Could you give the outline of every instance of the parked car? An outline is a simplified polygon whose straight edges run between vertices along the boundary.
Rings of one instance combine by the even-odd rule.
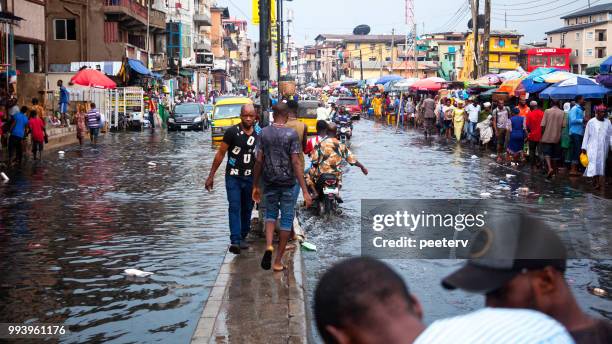
[[[188,102],[186,103],[177,104],[171,112],[170,116],[167,121],[167,126],[169,131],[182,130],[202,130],[208,126],[204,107],[201,104],[193,102]]]
[[[351,115],[352,119],[359,119],[361,114],[361,111],[358,100],[356,97],[340,97],[336,102],[337,107],[344,106],[347,112]]]

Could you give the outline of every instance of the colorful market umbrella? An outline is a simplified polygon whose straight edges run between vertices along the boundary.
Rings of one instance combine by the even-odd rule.
[[[597,76],[596,81],[601,84],[607,87],[612,87],[612,74],[601,74]]]
[[[527,93],[535,93],[540,92],[546,88],[551,85],[548,83],[540,82],[536,82],[535,79],[542,76],[555,72],[558,69],[553,68],[539,67],[530,73],[527,77],[522,80],[522,86]]]
[[[589,64],[586,69],[586,74],[590,76],[594,76],[600,73],[601,64],[605,62],[607,58],[603,57],[605,58],[600,58],[596,59],[593,63]]]
[[[575,74],[564,71],[556,71],[551,73],[534,78],[535,83],[536,82],[541,82],[552,83],[550,84],[561,82],[571,78],[576,77],[576,75]]]
[[[377,84],[381,84],[383,85],[391,81],[398,80],[402,79],[402,77],[397,75],[386,75],[381,77],[374,83]]]
[[[573,99],[577,96],[582,96],[588,99],[600,99],[606,96],[611,90],[599,84],[593,80],[579,76],[573,76],[575,77],[556,83],[540,93],[540,98],[547,99],[553,99],[560,100]]]
[[[428,80],[438,83],[445,83],[449,82],[445,79],[438,77],[430,77],[425,79]]]
[[[410,78],[406,79],[402,79],[392,83],[391,88],[392,91],[403,92],[407,92],[413,84],[419,80],[418,78]]]
[[[359,80],[351,79],[347,79],[343,81],[342,81],[341,85],[344,86],[356,86],[359,82]]]
[[[508,81],[518,79],[523,77],[527,75],[526,74],[525,72],[521,70],[512,70],[514,71],[509,71],[498,74],[499,79],[503,82],[504,81]]]
[[[78,85],[98,88],[113,89],[117,87],[115,82],[113,81],[104,74],[98,70],[86,68],[78,72],[70,79],[70,83]]]
[[[486,87],[499,84],[501,81],[497,75],[493,74],[488,74],[477,79],[469,82],[468,85],[470,87]]]
[[[612,71],[612,56],[608,56],[605,60],[605,61],[600,64],[600,69],[599,73],[602,74],[610,74]]]
[[[419,91],[437,91],[443,88],[444,84],[447,81],[442,82],[438,82],[434,80],[431,80],[431,78],[427,78],[427,79],[418,80],[412,84],[411,89]],[[442,78],[438,78],[436,79],[440,79]]]
[[[508,94],[512,96],[517,96],[521,95],[518,93],[524,93],[524,89],[523,91],[518,91],[519,87],[521,87],[522,82],[524,78],[517,78],[519,79],[514,79],[503,82],[499,88],[498,88],[497,92],[503,92]]]

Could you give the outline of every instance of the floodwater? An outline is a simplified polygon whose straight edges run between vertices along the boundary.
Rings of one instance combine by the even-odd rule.
[[[356,156],[369,170],[369,176],[364,176],[359,169],[349,167],[343,179],[343,214],[327,221],[303,212],[299,215],[309,240],[317,246],[317,252],[303,253],[307,275],[307,292],[311,307],[316,283],[326,268],[343,258],[360,255],[361,239],[361,199],[478,199],[481,192],[491,192],[493,199],[528,209],[542,218],[554,228],[564,233],[565,242],[569,245],[588,240],[592,249],[600,251],[601,256],[610,257],[612,202],[583,193],[563,185],[548,182],[541,178],[518,173],[494,164],[488,153],[480,152],[436,138],[426,143],[421,132],[413,130],[404,131],[367,120],[361,120],[355,126],[351,149]],[[425,314],[425,321],[429,323],[440,318],[466,313],[484,306],[483,297],[457,291],[449,292],[441,287],[440,280],[463,264],[458,260],[387,260],[404,278],[410,289],[421,301]],[[612,319],[612,297],[598,297],[589,293],[588,288],[600,287],[610,292],[612,285],[612,261],[582,259],[569,262],[567,278],[581,306],[591,314]],[[518,197],[516,188],[526,186],[541,196]],[[311,318],[311,341],[320,342],[315,325]],[[516,174],[514,178],[507,179],[505,174]],[[472,160],[474,153],[478,158]]]
[[[123,343],[188,343],[212,286],[228,244],[227,209],[222,166],[215,180],[215,190],[210,195],[202,188],[216,150],[211,145],[209,132],[183,132],[167,134],[145,132],[110,134],[95,148],[88,145],[67,147],[64,158],[51,151],[42,163],[28,163],[22,170],[9,173],[10,181],[0,187],[0,322],[62,323],[70,326],[72,333],[61,338],[62,343],[98,342]],[[318,252],[304,252],[307,278],[307,293],[310,299],[318,278],[328,266],[343,258],[360,254],[360,200],[370,198],[477,198],[481,191],[491,191],[496,199],[515,201],[540,210],[543,218],[554,226],[575,232],[575,239],[587,238],[598,247],[609,247],[610,202],[560,185],[521,175],[507,183],[513,190],[524,184],[543,196],[543,203],[518,198],[513,191],[499,190],[499,181],[510,171],[498,166],[491,166],[486,154],[472,161],[470,150],[441,142],[425,143],[418,132],[410,131],[396,133],[394,129],[362,119],[355,127],[352,150],[371,172],[367,177],[354,167],[348,170],[344,179],[342,215],[327,222],[302,211],[300,217],[310,241],[317,245]],[[389,260],[423,303],[427,322],[443,317],[464,313],[482,306],[482,298],[460,292],[448,292],[439,287],[439,280],[461,263],[447,260]],[[612,298],[592,296],[586,288],[596,286],[612,291],[612,263],[608,261],[580,260],[572,262],[567,276],[581,304],[589,313],[612,318]],[[148,279],[136,280],[122,275],[126,268],[135,268],[156,273]],[[313,325],[311,334],[316,343],[317,334]]]
[[[62,160],[56,152],[50,152],[43,163],[28,164],[19,172],[9,173],[10,183],[0,185],[0,303],[0,322],[62,323],[70,326],[72,334],[61,338],[62,343],[104,342],[119,343],[188,343],[222,262],[228,239],[226,200],[222,169],[217,175],[215,191],[211,194],[205,191],[203,185],[215,153],[210,142],[210,132],[171,133],[168,137],[158,132],[109,134],[95,149],[89,145],[67,147]],[[135,268],[156,273],[147,279],[135,280],[122,275],[125,268]]]

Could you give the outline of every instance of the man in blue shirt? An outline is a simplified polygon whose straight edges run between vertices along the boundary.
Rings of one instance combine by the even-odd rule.
[[[20,111],[13,115],[11,119],[10,134],[8,145],[9,154],[8,159],[9,163],[13,162],[12,161],[13,154],[16,153],[15,159],[17,164],[20,165],[22,161],[23,155],[23,141],[25,137],[27,124],[28,124],[28,119],[25,113],[27,113],[27,107],[23,106]]]
[[[63,80],[58,80],[57,85],[60,89],[60,96],[59,105],[60,119],[63,126],[67,126],[68,124],[67,120],[67,116],[69,101],[69,93],[67,89],[63,86]]]
[[[571,152],[570,156],[571,160],[571,166],[570,175],[579,177],[580,173],[578,170],[579,157],[581,152],[581,148],[584,134],[584,109],[585,101],[583,96],[577,96],[575,100],[576,104],[570,111],[568,116],[569,124],[569,130],[571,146]]]

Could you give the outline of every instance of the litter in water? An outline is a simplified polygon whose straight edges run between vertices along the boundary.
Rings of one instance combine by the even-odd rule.
[[[149,167],[154,167],[158,165],[154,162],[148,162]]]
[[[491,193],[487,192],[483,192],[479,194],[481,195],[479,196],[486,198],[491,197]]]
[[[516,177],[516,175],[510,174],[506,174],[506,178],[511,178]]]
[[[317,250],[316,245],[313,244],[308,242],[302,242],[300,246],[309,251],[315,251]]]
[[[498,156],[495,154],[491,154],[490,156],[491,158],[495,158]]]
[[[147,277],[154,274],[153,272],[148,272],[136,269],[125,269],[124,272],[127,276],[136,277],[143,277],[141,278]]]
[[[528,187],[521,187],[517,189],[517,190],[519,194],[524,196],[529,195],[529,191],[530,192]]]
[[[0,175],[2,178],[4,182],[8,182],[9,180],[8,176],[3,172],[1,172]]]
[[[591,290],[592,294],[602,297],[607,295],[607,293],[604,289],[595,287]]]
[[[477,159],[479,158],[475,155],[473,155],[472,154],[471,159]]]

